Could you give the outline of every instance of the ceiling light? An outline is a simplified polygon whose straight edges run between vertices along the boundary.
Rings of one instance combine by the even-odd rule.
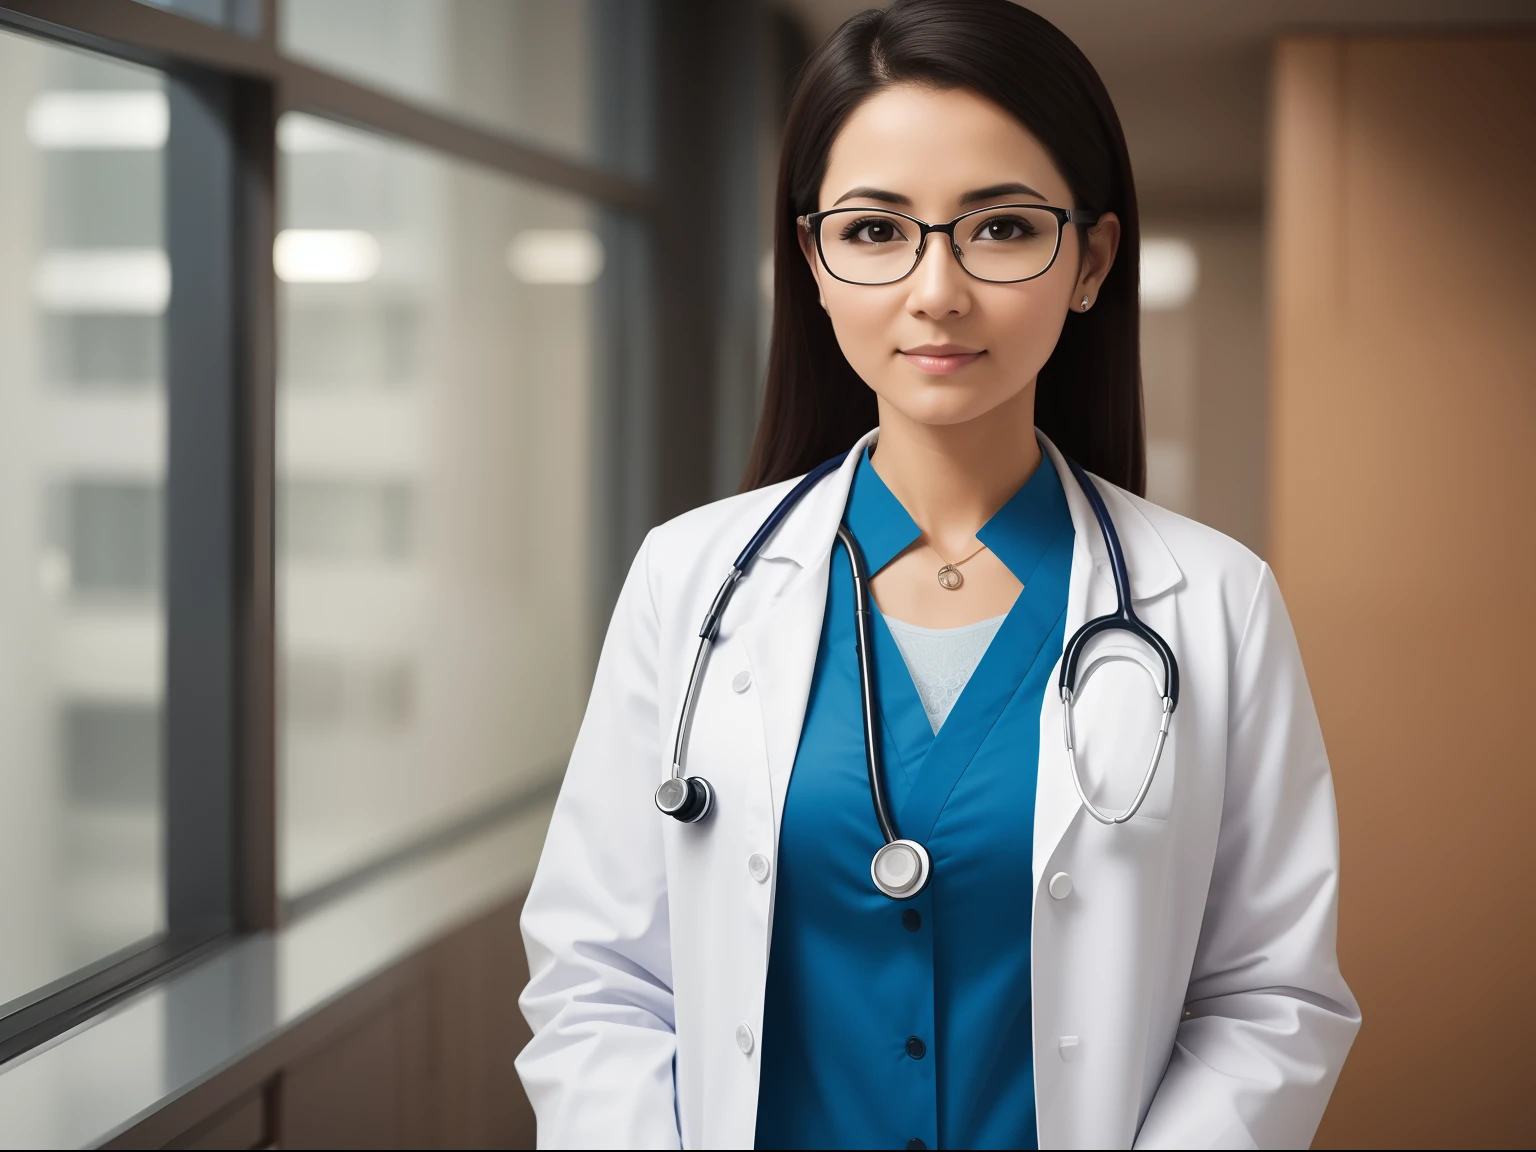
[[[1195,249],[1188,241],[1178,238],[1143,239],[1141,254],[1141,307],[1147,310],[1169,310],[1182,307],[1190,300],[1198,284],[1199,265]]]
[[[337,152],[357,148],[357,133],[332,121],[306,114],[289,112],[278,120],[277,133],[278,148],[284,153],[299,154]]]
[[[602,272],[605,256],[602,243],[594,233],[585,229],[531,229],[521,233],[511,241],[506,250],[507,265],[514,276],[524,283],[538,285],[584,285],[592,283]]]
[[[120,91],[46,91],[34,98],[26,112],[26,133],[32,145],[45,150],[157,150],[165,147],[169,126],[168,102],[164,91],[151,89]]]
[[[356,283],[370,280],[379,269],[381,257],[379,241],[368,232],[352,230],[285,229],[276,236],[273,254],[274,268],[278,277],[287,283]]]
[[[171,267],[164,250],[155,248],[54,250],[43,254],[34,270],[33,295],[38,306],[51,312],[156,315],[163,313],[169,300],[171,288]]]

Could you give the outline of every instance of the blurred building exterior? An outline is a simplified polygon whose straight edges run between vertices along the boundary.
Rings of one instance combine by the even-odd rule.
[[[0,600],[0,740],[5,796],[0,815],[5,864],[0,870],[0,907],[19,930],[0,952],[0,1001],[11,1001],[165,928],[160,726],[164,689],[164,515],[159,495],[166,469],[164,314],[169,295],[162,168],[169,114],[161,77],[149,70],[8,35],[0,40],[0,133],[6,222],[1,243],[0,471],[0,562],[8,590]]]
[[[513,1003],[524,977],[516,919],[620,579],[649,526],[737,487],[757,415],[772,294],[765,272],[779,125],[796,65],[860,0],[0,0],[0,924],[0,1144],[203,1142],[208,1146],[528,1143],[532,1120],[509,1063],[525,1033]],[[1039,1],[1100,69],[1127,130],[1143,216],[1143,336],[1150,498],[1229,533],[1271,561],[1292,606],[1335,764],[1345,856],[1341,957],[1367,1020],[1318,1142],[1524,1145],[1536,1136],[1521,1094],[1536,1010],[1521,970],[1531,860],[1513,822],[1533,795],[1516,720],[1536,684],[1515,658],[1536,636],[1518,579],[1530,566],[1531,262],[1536,240],[1514,207],[1529,182],[1536,14],[1525,0]],[[1503,613],[1512,638],[1467,625],[1466,603]],[[1515,1036],[1468,1047],[1461,1031]]]

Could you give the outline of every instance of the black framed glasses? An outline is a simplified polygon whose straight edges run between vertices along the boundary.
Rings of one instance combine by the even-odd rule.
[[[1036,204],[1009,204],[975,209],[943,224],[932,224],[896,211],[864,207],[835,208],[798,217],[798,223],[814,236],[819,256],[828,273],[842,282],[871,286],[895,283],[910,274],[921,260],[929,234],[940,233],[948,237],[952,250],[961,267],[974,278],[993,283],[1017,283],[1041,276],[1053,265],[1060,248],[1062,228],[1067,224],[1091,225],[1099,221],[1096,213]]]

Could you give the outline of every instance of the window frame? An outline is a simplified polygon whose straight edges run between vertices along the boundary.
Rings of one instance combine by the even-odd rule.
[[[167,315],[166,648],[164,720],[166,931],[0,1007],[0,1064],[78,1025],[130,993],[246,933],[273,930],[373,878],[548,798],[552,784],[521,787],[462,823],[430,832],[311,892],[283,901],[277,879],[277,634],[275,618],[276,280],[270,259],[276,230],[277,123],[283,112],[299,111],[380,133],[517,179],[580,196],[605,209],[604,236],[617,256],[598,303],[617,323],[600,326],[597,455],[606,472],[594,486],[592,602],[604,615],[617,590],[629,547],[656,518],[652,362],[658,351],[635,302],[655,287],[656,183],[565,157],[492,129],[285,57],[278,48],[276,0],[239,0],[229,28],[133,0],[0,0],[0,29],[160,69],[173,110],[166,150],[166,244],[177,278]],[[616,89],[599,98],[624,100]]]

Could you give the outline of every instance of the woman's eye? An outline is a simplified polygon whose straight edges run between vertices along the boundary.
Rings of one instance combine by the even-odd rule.
[[[873,244],[883,244],[905,239],[893,221],[886,219],[866,219],[850,222],[841,232],[841,240]]]
[[[1028,222],[1016,217],[1001,217],[987,220],[976,233],[975,239],[990,242],[998,242],[1031,238],[1036,233]]]

